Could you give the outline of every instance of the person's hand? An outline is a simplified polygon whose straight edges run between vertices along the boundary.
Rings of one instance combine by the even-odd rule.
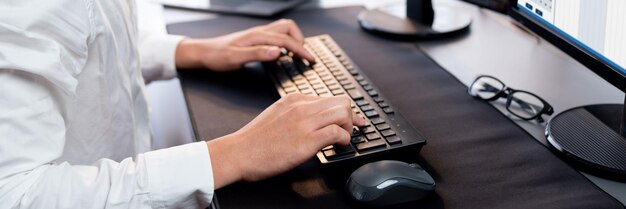
[[[242,31],[219,37],[206,39],[186,39],[181,41],[176,50],[176,66],[179,68],[198,68],[202,67],[217,71],[226,71],[239,69],[246,63],[254,61],[270,61],[276,59],[280,54],[280,47],[285,48],[310,61],[314,61],[315,58],[303,48],[304,40],[303,34],[297,26],[294,21],[287,19],[282,19],[266,25],[254,27],[247,30]]]
[[[216,189],[239,180],[254,181],[270,177],[289,170],[311,158],[323,147],[334,144],[348,145],[353,125],[360,126],[364,125],[366,121],[363,117],[356,114],[351,110],[351,101],[347,96],[326,97],[306,96],[299,94],[289,94],[272,105],[244,127],[232,134],[207,142],[211,159]]]

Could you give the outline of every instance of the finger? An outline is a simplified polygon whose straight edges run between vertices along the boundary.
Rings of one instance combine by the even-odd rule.
[[[315,143],[316,150],[319,150],[329,145],[338,144],[344,146],[349,145],[350,141],[350,132],[348,132],[336,124],[333,124],[322,128],[314,132],[313,136]]]
[[[304,43],[304,36],[303,34],[297,25],[293,20],[289,19],[283,19],[270,23],[267,27],[267,29],[274,32],[287,34],[296,40],[300,43]]]
[[[258,46],[242,47],[234,47],[231,49],[232,51],[231,61],[235,63],[241,65],[249,62],[258,61],[269,61],[277,59],[280,55],[280,48],[275,46],[259,45]]]
[[[257,32],[252,38],[250,45],[269,45],[283,47],[293,52],[297,55],[306,59],[313,62],[315,61],[315,57],[310,54],[303,46],[303,45],[291,37],[284,34],[276,33],[274,32],[262,31]]]
[[[351,100],[346,96],[321,97],[315,96],[309,96],[315,99],[308,100],[306,104],[304,104],[310,111],[311,114],[317,114],[328,109],[330,109],[339,106],[346,109],[350,109],[350,102]]]
[[[341,106],[336,106],[325,110],[313,116],[313,120],[310,120],[315,130],[317,130],[333,124],[338,125],[344,129],[345,131],[352,132],[353,127],[352,110]]]
[[[362,126],[366,125],[367,121],[364,116],[356,113],[357,112],[352,111],[352,121],[355,126]]]

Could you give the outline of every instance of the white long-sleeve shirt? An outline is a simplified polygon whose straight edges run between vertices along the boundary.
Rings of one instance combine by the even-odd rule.
[[[131,0],[3,0],[0,4],[0,208],[189,208],[204,207],[210,202],[213,192],[213,181],[211,164],[206,143],[193,143],[163,150],[149,151],[151,142],[147,104],[144,96],[142,70],[146,79],[161,79],[175,76],[174,53],[180,37],[172,37],[159,34],[138,34],[135,2]]]

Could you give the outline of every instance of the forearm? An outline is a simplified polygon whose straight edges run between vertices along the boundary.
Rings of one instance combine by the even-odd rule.
[[[233,134],[216,139],[207,142],[208,149],[210,154],[215,189],[218,189],[222,187],[241,180],[242,178],[242,165],[244,159],[239,159],[236,157],[237,153],[236,146],[237,137]]]
[[[202,59],[203,55],[207,53],[207,51],[211,51],[210,46],[213,44],[207,43],[211,41],[208,39],[201,40],[195,39],[182,39],[179,43],[176,49],[175,56],[175,61],[177,69],[181,70],[182,69],[200,68],[203,67]]]

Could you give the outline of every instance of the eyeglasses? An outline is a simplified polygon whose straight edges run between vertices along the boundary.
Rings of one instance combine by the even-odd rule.
[[[535,119],[541,123],[545,120],[541,117],[543,114],[552,115],[554,111],[551,105],[535,94],[525,91],[512,89],[508,87],[501,81],[491,76],[482,75],[476,78],[472,84],[468,89],[468,93],[474,97],[487,101],[494,101],[501,98],[506,98],[506,108],[511,114],[524,120],[531,120]]]

